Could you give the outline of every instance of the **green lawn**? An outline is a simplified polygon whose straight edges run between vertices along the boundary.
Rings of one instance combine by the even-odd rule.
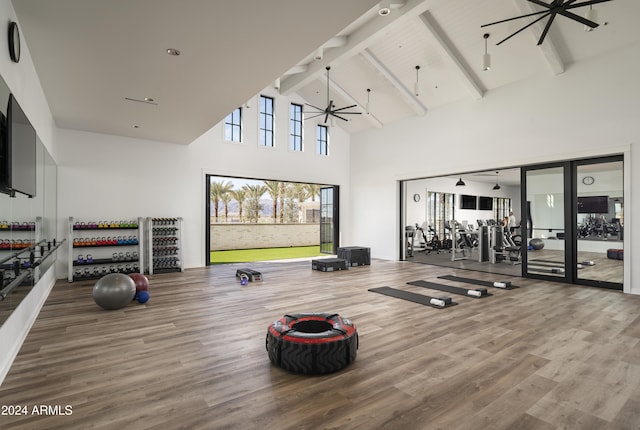
[[[320,245],[316,246],[276,248],[250,249],[242,250],[212,251],[210,254],[210,263],[215,264],[236,263],[285,259],[304,258],[327,255],[320,253]]]

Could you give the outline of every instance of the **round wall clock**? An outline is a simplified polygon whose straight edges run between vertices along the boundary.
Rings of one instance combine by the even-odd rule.
[[[10,22],[9,26],[8,35],[8,39],[9,51],[11,59],[16,63],[18,63],[20,59],[20,36],[18,26],[16,22]]]
[[[420,194],[417,194],[417,193],[413,195],[413,198],[414,202],[419,202],[420,200]]]
[[[583,184],[588,185],[592,185],[595,181],[595,179],[591,176],[585,176],[582,180]]]

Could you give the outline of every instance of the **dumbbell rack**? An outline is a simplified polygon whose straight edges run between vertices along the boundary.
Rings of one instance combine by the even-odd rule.
[[[109,273],[143,273],[143,217],[130,221],[80,222],[69,216],[68,247],[68,281],[71,282],[90,279],[97,279]],[[78,257],[82,256],[82,260]]]
[[[178,217],[170,218],[155,217],[151,218],[147,218],[147,228],[148,252],[147,257],[147,273],[151,275],[155,273],[182,272],[184,269],[182,255],[182,218]]]

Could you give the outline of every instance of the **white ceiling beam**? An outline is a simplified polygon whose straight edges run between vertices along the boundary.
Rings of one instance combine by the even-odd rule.
[[[424,12],[435,4],[444,0],[408,0],[404,6],[385,17],[376,16],[350,35],[345,45],[328,50],[321,61],[315,61],[309,64],[308,70],[304,73],[289,76],[282,82],[281,93],[287,95],[298,90],[317,78],[318,74],[323,72],[328,64],[334,66],[354,56],[384,36],[387,31],[400,25],[408,19]]]
[[[420,15],[419,18],[424,25],[424,29],[427,31],[428,35],[436,41],[436,46],[444,58],[448,58],[455,69],[459,78],[475,99],[480,99],[484,96],[484,91],[468,69],[468,67],[460,60],[461,56],[439,26],[431,14],[427,11]]]
[[[369,112],[367,115],[366,107],[364,107],[345,90],[333,80],[329,78],[329,85],[332,90],[337,94],[352,104],[355,104],[359,110],[361,110],[363,114],[361,116],[366,120],[370,122],[374,127],[378,128],[382,128],[383,126],[382,122],[380,121],[373,115]]]
[[[562,74],[565,70],[565,65],[553,42],[553,39],[548,32],[543,43],[539,48],[550,70],[555,74]],[[514,4],[523,15],[540,11],[534,8],[530,2],[524,2],[520,0],[513,0]],[[537,43],[544,29],[544,25],[539,22],[530,27],[529,33],[535,41]]]
[[[369,49],[366,49],[361,52],[362,57],[368,61],[398,92],[403,101],[418,115],[426,115],[427,109],[413,93],[378,59]]]

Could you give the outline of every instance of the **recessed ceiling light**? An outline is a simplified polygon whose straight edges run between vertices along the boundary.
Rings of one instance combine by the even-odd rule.
[[[182,53],[178,50],[173,48],[170,48],[166,49],[167,54],[174,56],[178,56]]]

